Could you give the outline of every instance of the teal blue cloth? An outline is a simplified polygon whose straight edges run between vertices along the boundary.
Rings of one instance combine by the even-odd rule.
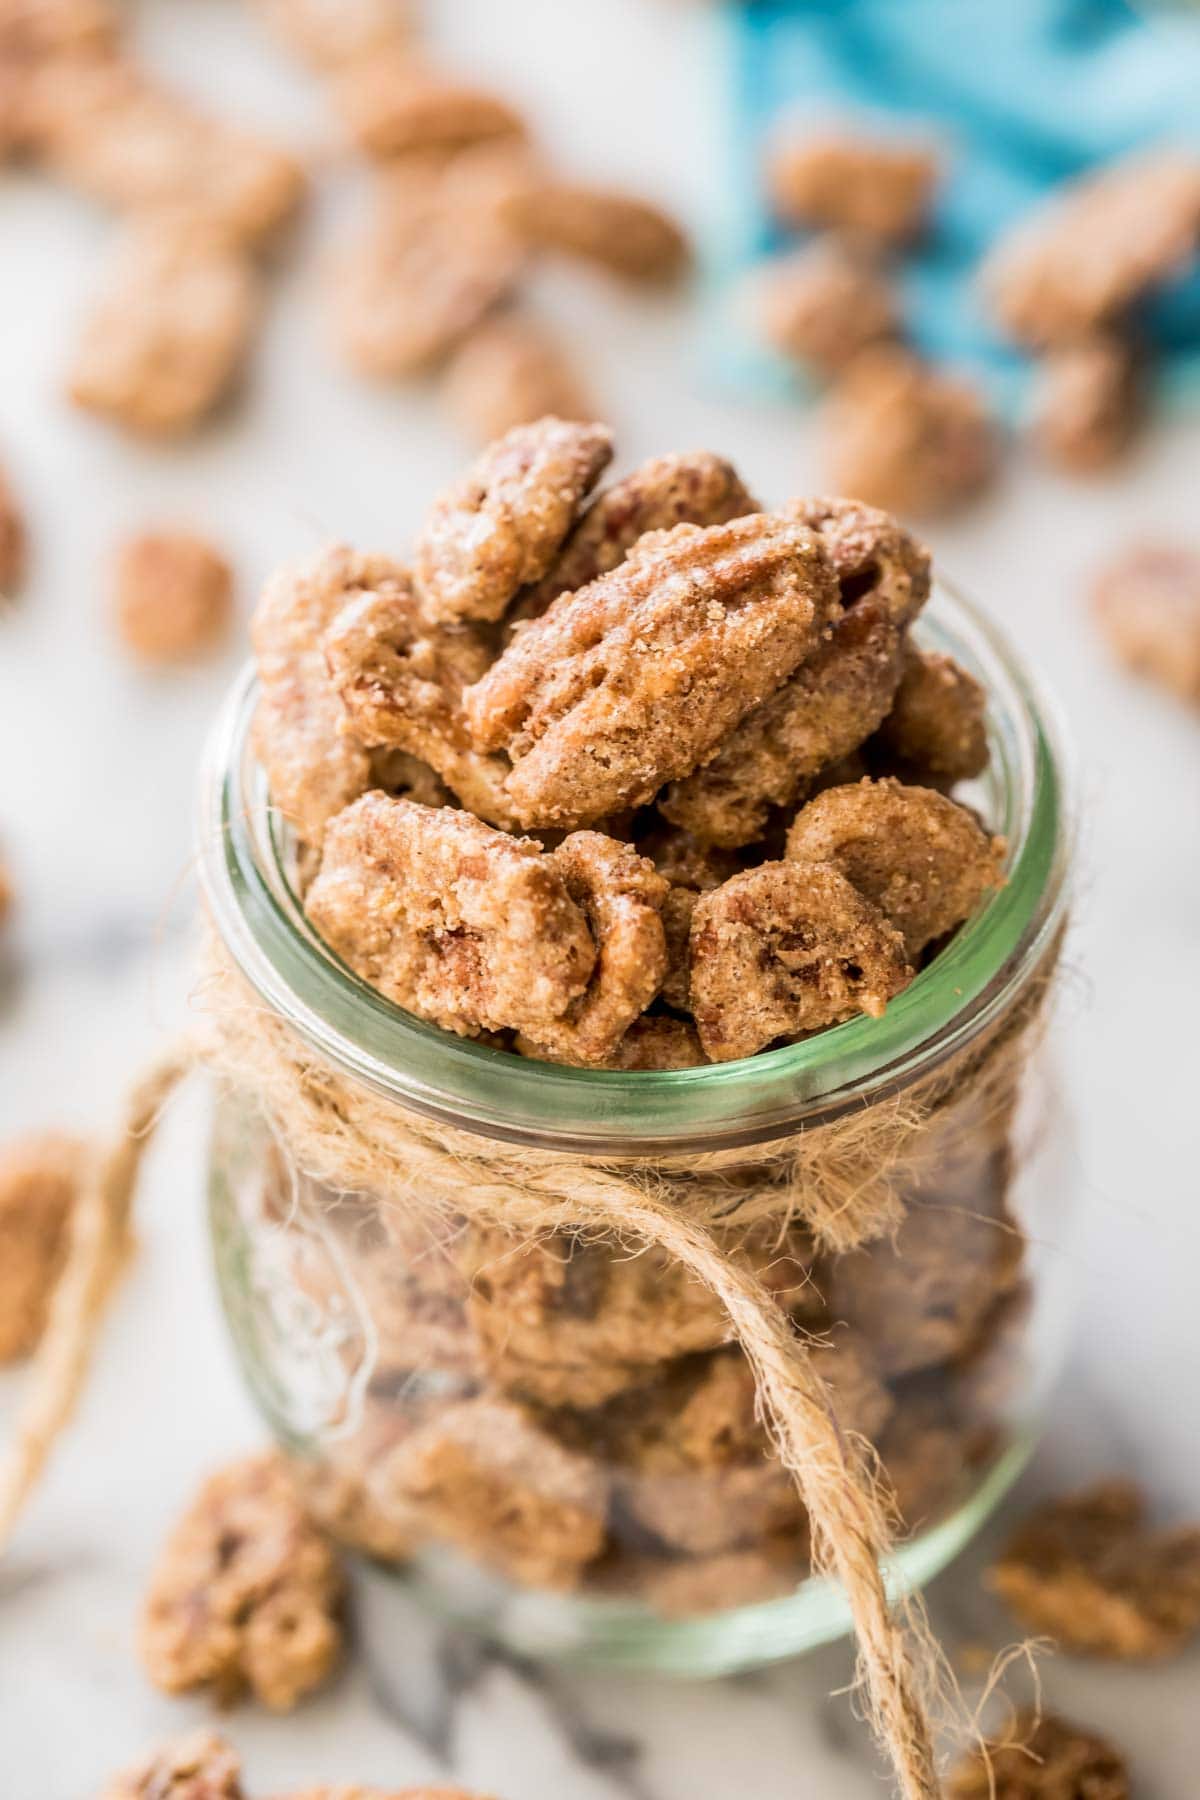
[[[996,335],[971,276],[994,237],[1063,180],[1138,147],[1167,142],[1200,147],[1200,12],[1185,5],[1135,8],[1125,0],[751,0],[727,8],[727,76],[732,92],[734,177],[723,271],[727,295],[748,267],[795,240],[777,230],[765,211],[760,173],[764,141],[777,118],[851,114],[893,129],[931,130],[947,147],[947,168],[930,237],[899,270],[907,325],[913,340],[930,354],[976,367],[1002,404],[1018,402],[1027,365]],[[1200,393],[1200,276],[1189,276],[1147,304],[1145,333],[1160,349],[1168,385]],[[721,359],[728,375],[776,386],[793,379],[751,343],[728,309],[720,327]]]

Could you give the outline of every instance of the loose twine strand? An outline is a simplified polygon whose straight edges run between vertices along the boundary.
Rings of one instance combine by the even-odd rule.
[[[842,1433],[806,1342],[759,1279],[713,1235],[714,1230],[801,1219],[828,1249],[845,1250],[894,1229],[903,1215],[903,1191],[953,1152],[956,1131],[969,1143],[989,1121],[1009,1118],[1030,1032],[1043,1013],[1057,946],[1001,1027],[917,1087],[796,1135],[784,1153],[753,1152],[754,1181],[737,1177],[745,1150],[640,1165],[502,1144],[412,1114],[325,1065],[282,1019],[260,1003],[215,945],[199,996],[210,1027],[201,1038],[168,1054],[138,1082],[127,1101],[122,1128],[95,1170],[75,1212],[70,1248],[11,1444],[0,1463],[0,1554],[78,1398],[107,1301],[129,1247],[131,1206],[140,1162],[166,1099],[197,1060],[209,1066],[238,1096],[258,1103],[295,1165],[339,1194],[367,1191],[393,1206],[469,1219],[533,1237],[558,1231],[659,1247],[705,1284],[721,1303],[753,1370],[759,1413],[809,1512],[817,1568],[842,1584],[853,1617],[858,1645],[857,1685],[869,1723],[889,1758],[901,1800],[939,1800],[934,1721],[952,1681],[918,1599],[890,1602],[883,1572],[893,1539],[889,1499],[865,1448]]]

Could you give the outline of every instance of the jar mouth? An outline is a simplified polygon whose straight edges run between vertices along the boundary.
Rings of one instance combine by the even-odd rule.
[[[925,1073],[988,1027],[1040,963],[1063,915],[1074,823],[1062,735],[1055,712],[998,630],[955,590],[939,581],[915,633],[921,645],[950,653],[984,684],[989,696],[990,768],[962,794],[1007,841],[1005,880],[878,1020],[860,1016],[795,1043],[742,1060],[674,1071],[604,1071],[539,1062],[461,1038],[413,1016],[378,993],[338,959],[309,923],[288,874],[283,830],[250,741],[259,685],[252,664],[237,679],[210,736],[200,774],[197,857],[209,915],[235,965],[257,994],[321,1056],[357,1081],[428,1117],[504,1141],[624,1157],[759,1144],[831,1118]]]

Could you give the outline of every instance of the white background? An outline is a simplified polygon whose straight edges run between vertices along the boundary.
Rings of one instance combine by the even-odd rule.
[[[136,19],[148,56],[216,105],[329,150],[323,195],[279,284],[245,404],[193,444],[169,452],[139,449],[71,413],[59,395],[65,350],[96,270],[108,224],[80,202],[30,177],[0,177],[0,451],[27,502],[37,540],[33,578],[17,609],[0,623],[0,840],[20,885],[21,911],[0,975],[0,1134],[38,1124],[101,1125],[132,1069],[184,1019],[193,769],[206,724],[242,650],[203,670],[151,678],[122,661],[105,616],[109,550],[123,531],[157,520],[190,522],[217,535],[237,558],[243,614],[269,568],[335,534],[374,548],[401,549],[431,494],[465,453],[431,392],[367,390],[342,373],[328,347],[316,272],[354,191],[315,86],[276,54],[233,0],[144,0]],[[1196,1291],[1200,1249],[1196,1013],[1200,992],[1200,719],[1112,670],[1089,627],[1083,599],[1090,570],[1136,533],[1198,534],[1196,424],[1163,422],[1118,480],[1070,484],[1022,458],[983,508],[929,534],[942,567],[994,611],[1057,690],[1076,745],[1084,820],[1069,1001],[1067,1074],[1079,1128],[1075,1235],[1060,1250],[1074,1265],[1081,1302],[1072,1367],[1030,1490],[1120,1467],[1141,1474],[1169,1512],[1200,1514],[1200,1393]],[[183,1105],[154,1156],[141,1210],[143,1249],[108,1330],[82,1412],[0,1573],[0,1798],[83,1800],[122,1759],[205,1709],[153,1695],[132,1659],[132,1620],[148,1556],[196,1474],[257,1437],[217,1321],[200,1214],[198,1109]],[[411,1781],[446,1770],[509,1800],[600,1797],[855,1800],[881,1791],[844,1702],[826,1699],[850,1670],[845,1648],[716,1690],[542,1676],[465,1656],[416,1623],[390,1666],[359,1670],[287,1723],[244,1711],[231,1724],[256,1794],[317,1779]],[[722,115],[715,41],[702,8],[671,0],[445,0],[434,19],[448,55],[525,101],[565,163],[658,192],[702,230],[719,205]],[[712,391],[703,372],[698,313],[632,299],[595,280],[559,275],[542,281],[546,309],[579,332],[619,433],[621,462],[701,443],[726,453],[767,500],[822,486],[810,419]],[[1140,1800],[1189,1800],[1200,1784],[1195,1655],[1160,1671],[1093,1669],[1061,1659],[1045,1671],[1050,1699],[1118,1735],[1137,1761]],[[994,1629],[970,1558],[935,1588],[936,1615],[952,1639]]]

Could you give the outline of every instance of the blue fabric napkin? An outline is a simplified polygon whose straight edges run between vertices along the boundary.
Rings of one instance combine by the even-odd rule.
[[[981,256],[998,235],[1063,180],[1136,148],[1167,142],[1200,147],[1200,10],[1184,5],[1136,8],[1125,0],[745,0],[726,8],[726,74],[733,100],[732,191],[722,250],[717,356],[725,376],[783,392],[803,385],[778,360],[755,346],[735,306],[739,280],[754,263],[796,240],[776,229],[765,209],[760,173],[764,143],[777,119],[852,115],[885,129],[931,133],[945,146],[947,167],[929,240],[898,265],[906,322],[914,341],[931,355],[974,367],[1008,411],[1019,404],[1028,364],[1001,339],[985,313],[973,277]],[[1200,398],[1200,279],[1184,278],[1146,306],[1145,331],[1161,351],[1166,391]]]

